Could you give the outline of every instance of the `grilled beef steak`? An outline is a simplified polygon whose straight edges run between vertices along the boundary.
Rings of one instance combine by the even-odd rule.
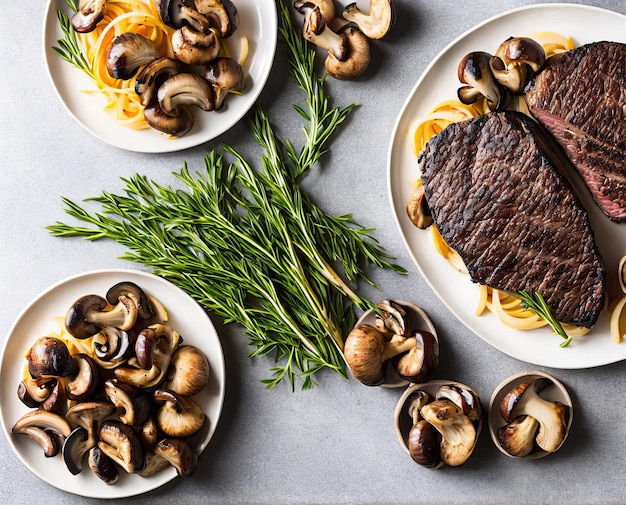
[[[418,157],[426,199],[436,226],[448,244],[460,254],[468,269],[472,280],[498,289],[513,292],[524,290],[530,293],[538,292],[543,296],[555,317],[562,322],[587,327],[595,325],[602,306],[605,288],[605,267],[597,248],[586,211],[562,172],[567,161],[548,133],[529,117],[517,112],[488,113],[471,120],[453,124],[431,139]]]
[[[533,116],[548,129],[563,148],[589,188],[596,202],[608,217],[617,222],[626,221],[626,45],[613,42],[599,42],[578,47],[550,61],[527,87],[526,100]]]

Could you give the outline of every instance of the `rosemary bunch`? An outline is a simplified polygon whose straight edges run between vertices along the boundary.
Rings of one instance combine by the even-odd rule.
[[[184,187],[179,189],[161,185],[137,174],[125,181],[124,194],[117,195],[106,192],[89,200],[101,204],[101,211],[92,214],[68,199],[63,199],[66,213],[90,226],[77,226],[58,222],[47,229],[55,236],[81,236],[88,240],[113,239],[127,248],[122,258],[142,264],[183,289],[207,309],[230,323],[241,324],[253,349],[251,356],[274,354],[276,362],[270,378],[262,380],[270,389],[286,378],[293,386],[300,377],[303,389],[312,387],[312,375],[321,369],[331,369],[346,377],[342,354],[343,339],[355,323],[355,306],[362,308],[373,306],[372,302],[359,296],[354,289],[359,280],[369,282],[365,269],[372,265],[404,273],[404,269],[394,264],[371,236],[371,231],[354,222],[351,215],[331,216],[318,207],[298,184],[298,180],[326,151],[329,140],[353,107],[340,108],[331,106],[323,77],[316,77],[313,50],[308,48],[292,25],[289,10],[278,1],[281,17],[281,33],[290,50],[292,78],[306,94],[306,107],[294,106],[306,122],[304,147],[298,152],[291,142],[277,138],[268,117],[259,107],[250,122],[255,139],[264,148],[260,167],[254,167],[231,146],[225,146],[225,153],[209,152],[205,158],[205,170],[191,174],[186,166],[174,174]]]

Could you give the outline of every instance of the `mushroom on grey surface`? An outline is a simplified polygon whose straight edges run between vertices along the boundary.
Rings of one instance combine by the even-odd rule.
[[[127,330],[133,327],[137,319],[138,311],[137,307],[131,298],[124,296],[120,296],[118,302],[112,309],[108,310],[109,304],[107,300],[101,296],[92,294],[83,296],[76,300],[67,312],[65,318],[65,327],[72,336],[81,339],[89,338],[97,333],[103,328],[112,326],[123,330]]]
[[[544,65],[546,56],[542,45],[533,39],[528,37],[511,37],[502,43],[497,50],[494,56],[490,60],[490,68],[496,80],[514,94],[518,94],[522,93],[526,85],[534,74]]]
[[[350,3],[343,9],[342,16],[345,19],[356,24],[363,33],[370,39],[381,39],[390,31],[394,18],[394,11],[393,0],[371,0],[369,11],[365,12],[359,9],[356,2]]]
[[[194,346],[188,345],[181,345],[176,349],[172,355],[168,369],[163,381],[163,386],[168,389],[178,394],[188,396],[192,396],[203,390],[208,385],[210,374],[210,366],[207,357],[201,350]]]
[[[337,60],[341,61],[345,59],[347,55],[348,47],[347,40],[345,35],[336,33],[329,28],[319,8],[315,3],[304,0],[296,0],[293,5],[296,10],[305,16],[302,29],[302,36],[308,41],[319,47],[324,49]]]
[[[336,58],[334,54],[329,52],[325,62],[325,69],[335,78],[341,80],[345,80],[361,76],[368,68],[370,61],[370,53],[369,40],[358,27],[348,24],[339,31],[339,34],[346,36],[347,48],[346,56],[342,59]]]
[[[154,41],[150,39],[142,34],[135,32],[123,32],[113,38],[106,54],[106,66],[108,74],[112,77],[118,79],[127,80],[132,78],[136,74],[140,67],[160,57],[159,51]]]
[[[47,335],[39,338],[34,342],[27,354],[28,370],[32,378],[38,379],[41,378],[64,377],[70,375],[74,372],[74,362],[67,346],[65,342],[59,338],[51,335]]]
[[[128,473],[140,473],[145,464],[143,449],[140,440],[134,430],[120,421],[114,420],[107,420],[102,425],[99,431],[99,436],[98,447],[110,458],[118,465]]]
[[[135,81],[135,91],[140,98],[140,101],[143,106],[148,106],[156,100],[156,92],[161,83],[173,75],[180,71],[180,63],[176,60],[171,58],[163,57],[151,62],[144,66]]]
[[[214,109],[219,110],[222,106],[226,97],[229,92],[238,92],[243,90],[245,86],[245,75],[243,69],[239,63],[231,57],[219,56],[205,66],[202,72],[202,76],[212,85],[215,97],[214,104]]]
[[[163,112],[176,116],[181,113],[180,108],[189,105],[195,105],[206,111],[214,110],[214,101],[213,92],[208,82],[201,76],[197,74],[188,72],[183,72],[172,76],[165,81],[158,89],[157,94],[158,101]]]
[[[148,124],[153,128],[172,137],[180,137],[185,135],[192,129],[194,122],[193,114],[187,108],[180,108],[179,115],[175,116],[171,114],[166,114],[157,101],[148,106],[144,110],[144,116]]]
[[[219,35],[212,28],[205,32],[199,32],[188,26],[183,26],[174,32],[171,38],[172,48],[175,57],[180,61],[189,65],[203,65],[213,60],[219,55],[222,45]]]
[[[463,103],[468,105],[476,102],[479,98],[484,97],[490,110],[495,111],[503,110],[510,101],[510,94],[507,89],[500,85],[495,78],[491,70],[490,63],[492,55],[486,52],[480,51],[474,51],[465,55],[459,63],[457,72],[459,81],[466,85],[459,88],[457,92],[459,100]]]
[[[452,402],[446,399],[441,399],[429,403],[423,406],[420,411],[423,418],[437,429],[441,435],[440,455],[443,462],[450,466],[458,466],[466,462],[472,453],[477,439],[477,431],[471,419],[463,413],[462,409]]]
[[[546,400],[539,395],[542,391],[554,383],[546,377],[542,377],[522,382],[506,394],[503,398],[500,405],[500,412],[504,420],[508,423],[513,421],[520,416],[530,416],[538,421],[538,430],[533,436],[536,443],[541,449],[547,452],[553,452],[559,449],[567,436],[567,423],[569,412],[568,408],[562,402]]]
[[[169,437],[176,437],[187,438],[198,432],[204,424],[206,416],[200,405],[191,398],[160,388],[154,391],[152,395],[153,401],[156,405],[160,405],[157,409],[155,418],[158,428]]]
[[[218,30],[221,37],[226,38],[230,37],[239,26],[239,16],[237,8],[231,0],[194,0],[196,10],[208,18],[212,26]]]
[[[19,418],[10,431],[14,434],[22,434],[26,435],[38,443],[43,448],[45,457],[51,457],[57,455],[60,451],[63,440],[68,437],[71,431],[71,427],[68,421],[62,416],[56,413],[43,410],[31,410]]]
[[[71,23],[75,31],[81,33],[87,33],[93,31],[96,27],[99,21],[103,19],[106,13],[106,0],[80,0],[77,11],[71,16]]]

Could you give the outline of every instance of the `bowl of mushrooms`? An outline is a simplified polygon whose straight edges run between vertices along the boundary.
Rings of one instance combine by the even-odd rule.
[[[524,459],[536,459],[544,457],[558,450],[564,443],[570,430],[573,419],[573,407],[571,398],[566,388],[555,377],[540,371],[530,371],[511,376],[503,381],[495,390],[490,400],[489,417],[489,431],[494,442],[500,451],[510,457]]]

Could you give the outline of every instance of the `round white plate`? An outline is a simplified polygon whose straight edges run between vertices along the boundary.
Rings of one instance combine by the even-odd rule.
[[[612,342],[608,328],[608,315],[605,310],[593,331],[586,336],[575,340],[567,348],[560,348],[561,338],[553,335],[549,328],[529,331],[512,330],[502,324],[491,314],[474,316],[479,288],[469,280],[469,276],[456,272],[435,250],[427,231],[416,228],[408,219],[405,208],[412,189],[411,183],[417,178],[417,163],[410,144],[409,134],[412,121],[442,101],[455,98],[460,83],[457,78],[457,64],[467,52],[481,50],[493,53],[501,42],[512,36],[522,36],[544,31],[558,32],[572,37],[576,45],[603,40],[626,42],[626,16],[599,8],[569,4],[544,4],[528,6],[505,12],[478,25],[449,44],[431,63],[413,88],[396,121],[389,148],[388,163],[389,190],[393,211],[405,243],[419,270],[433,290],[463,324],[489,344],[514,358],[537,365],[568,369],[593,367],[626,359],[626,342],[620,345]],[[591,200],[586,189],[579,186],[583,202],[588,209],[599,247],[607,266],[607,275],[614,283],[619,258],[626,253],[626,225],[611,223]]]
[[[58,9],[70,12],[65,0],[51,0],[46,11],[43,30],[44,59],[54,88],[67,111],[85,130],[106,143],[125,150],[148,153],[158,153],[178,151],[199,145],[215,138],[234,126],[248,111],[256,101],[266,82],[273,63],[277,40],[277,12],[274,0],[233,0],[239,14],[240,22],[238,29],[227,41],[233,55],[240,55],[240,37],[245,35],[249,42],[249,55],[243,66],[247,77],[247,86],[242,94],[228,96],[223,108],[218,111],[205,112],[194,108],[194,128],[183,137],[172,139],[153,129],[135,130],[115,123],[103,108],[105,101],[98,93],[83,93],[83,89],[96,89],[95,85],[84,73],[64,60],[52,49],[63,36],[57,17]]]
[[[210,380],[208,386],[194,398],[202,407],[207,416],[207,422],[198,441],[197,452],[204,450],[214,434],[222,410],[225,387],[225,373],[223,353],[219,338],[211,321],[202,308],[187,294],[166,280],[151,274],[133,270],[103,270],[84,273],[63,280],[44,291],[24,309],[11,328],[5,342],[1,361],[0,378],[1,417],[3,429],[18,458],[37,476],[51,485],[68,492],[88,497],[105,498],[116,498],[132,496],[150,491],[170,481],[177,476],[175,469],[170,467],[149,478],[121,473],[119,481],[114,485],[106,485],[87,468],[75,476],[71,474],[60,456],[48,459],[44,457],[41,447],[34,441],[23,435],[11,435],[11,428],[20,417],[30,410],[17,398],[17,387],[23,377],[26,353],[37,338],[60,329],[54,317],[63,316],[73,302],[81,296],[91,293],[104,295],[111,286],[120,281],[132,281],[163,304],[169,315],[167,323],[181,334],[185,344],[195,345],[207,355],[210,367]]]

